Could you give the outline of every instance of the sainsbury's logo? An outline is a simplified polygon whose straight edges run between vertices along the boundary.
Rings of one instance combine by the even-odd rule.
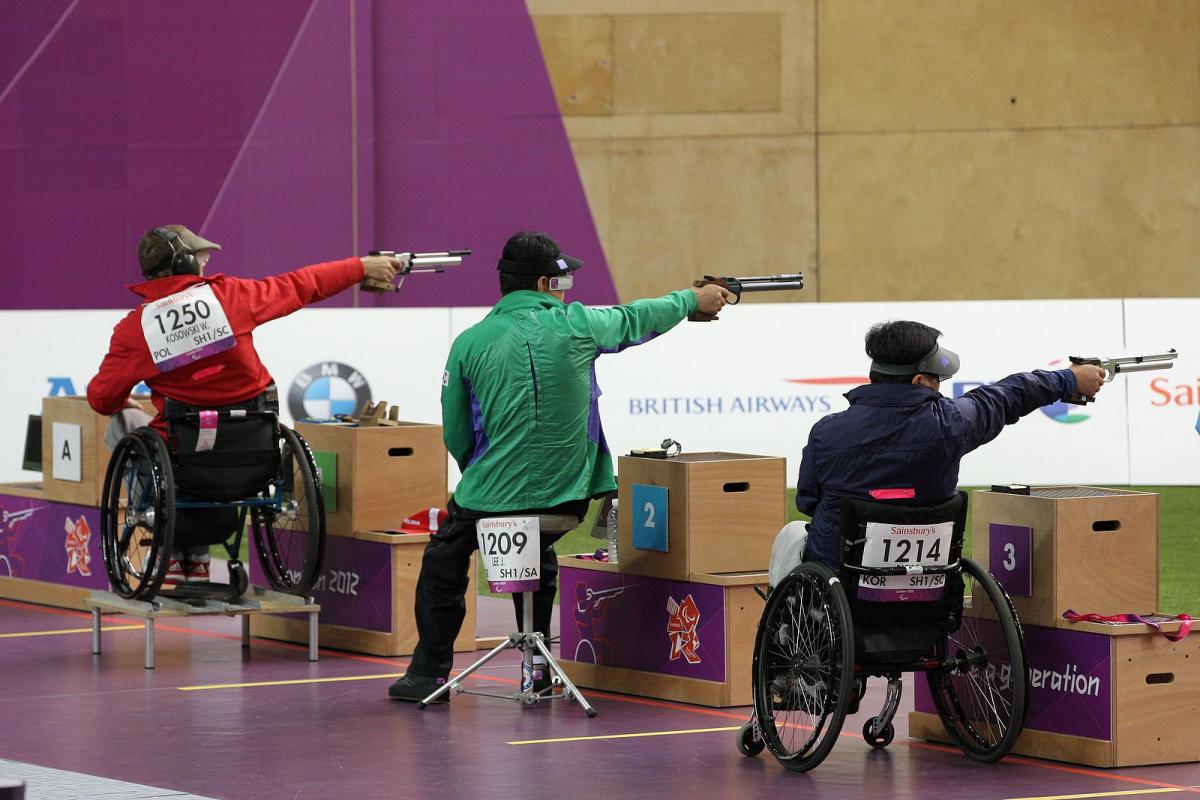
[[[1150,404],[1155,407],[1174,406],[1184,407],[1200,405],[1200,377],[1193,383],[1172,383],[1168,378],[1160,377],[1151,381],[1150,388],[1154,396]]]

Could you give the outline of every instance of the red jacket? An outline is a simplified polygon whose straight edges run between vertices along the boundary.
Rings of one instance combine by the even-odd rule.
[[[365,275],[360,258],[319,264],[259,280],[243,279],[216,274],[210,277],[180,276],[161,278],[128,287],[151,303],[195,285],[207,284],[219,300],[232,329],[235,344],[229,348],[163,373],[155,364],[143,330],[142,313],[146,303],[132,311],[115,326],[108,352],[87,389],[88,404],[98,413],[111,416],[121,411],[132,389],[144,380],[151,389],[153,405],[159,410],[152,426],[165,432],[162,416],[164,396],[191,405],[228,405],[255,397],[266,389],[272,379],[255,350],[252,333],[257,326],[334,295],[361,281]]]

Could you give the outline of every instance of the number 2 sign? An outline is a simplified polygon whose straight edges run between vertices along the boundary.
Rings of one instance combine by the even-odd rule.
[[[666,487],[638,484],[632,486],[632,516],[631,521],[633,545],[635,549],[669,552],[668,499],[668,491]],[[620,513],[625,513],[622,505]]]

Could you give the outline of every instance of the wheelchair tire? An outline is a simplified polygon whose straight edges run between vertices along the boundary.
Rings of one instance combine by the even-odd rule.
[[[325,540],[325,510],[315,462],[309,447],[294,430],[280,425],[279,445],[282,483],[276,491],[281,492],[282,509],[254,508],[251,517],[251,526],[260,564],[272,588],[278,591],[298,595],[307,595],[316,581],[321,569]]]
[[[765,746],[762,738],[756,737],[754,727],[753,721],[749,721],[740,728],[737,734],[737,746],[738,752],[747,757],[756,757],[762,752]]]
[[[872,737],[871,728],[876,718],[869,718],[864,724],[862,731],[863,737],[867,744],[874,749],[882,749],[887,747],[894,740],[895,730],[893,723],[888,722],[878,737]]]
[[[785,769],[801,772],[814,768],[824,760],[836,742],[842,728],[853,689],[854,640],[848,603],[839,579],[824,564],[803,563],[784,578],[768,597],[756,635],[752,676],[754,710],[764,744]]]
[[[101,544],[107,574],[113,591],[124,598],[146,601],[157,596],[164,579],[173,547],[175,504],[175,492],[170,455],[163,440],[155,430],[143,426],[120,440],[110,457],[101,498]]]
[[[990,573],[969,559],[962,559],[964,596],[973,596],[975,601],[974,615],[952,621],[936,656],[944,662],[954,664],[953,668],[927,672],[926,677],[938,714],[951,738],[970,758],[983,762],[996,762],[1009,752],[1022,731],[1027,710],[1029,675],[1023,636],[1015,610],[1007,594]]]

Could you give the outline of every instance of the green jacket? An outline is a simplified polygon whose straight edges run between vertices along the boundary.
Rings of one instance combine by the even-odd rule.
[[[591,498],[615,489],[612,459],[601,428],[594,363],[599,355],[618,351],[670,330],[698,307],[696,295],[690,289],[609,308],[590,308],[578,303],[567,304],[548,294],[521,290],[503,296],[487,317],[458,336],[452,345],[444,377],[441,398],[445,445],[464,473],[454,494],[457,505],[477,511],[503,512],[549,508],[571,501]]]

